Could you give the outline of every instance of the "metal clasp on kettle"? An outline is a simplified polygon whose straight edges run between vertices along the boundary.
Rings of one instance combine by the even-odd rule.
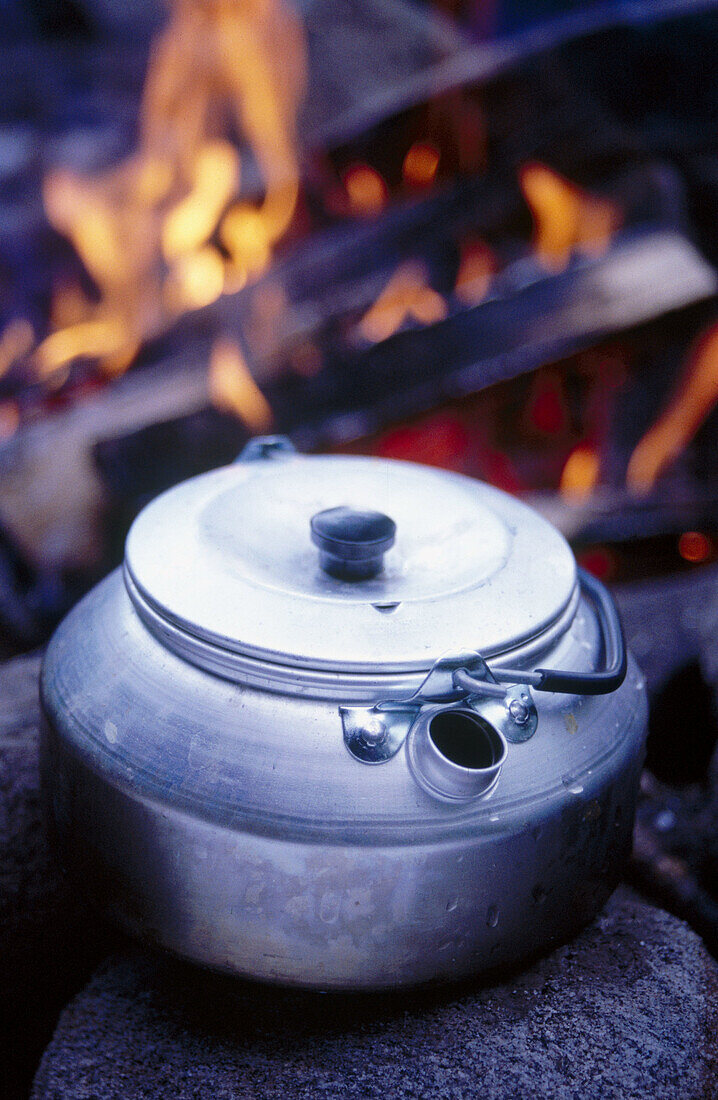
[[[537,729],[538,715],[529,691],[526,686],[506,687],[498,683],[493,673],[481,655],[474,651],[449,655],[437,660],[416,692],[408,700],[391,700],[379,702],[372,707],[340,707],[346,745],[353,756],[364,763],[372,764],[381,763],[393,757],[400,748],[419,713],[428,706],[459,704],[474,711],[502,733],[508,742],[527,741]]]
[[[511,743],[525,742],[535,734],[538,723],[538,714],[529,689],[535,691],[587,695],[608,694],[618,689],[626,677],[627,657],[623,629],[613,600],[605,588],[584,570],[578,569],[579,583],[595,607],[602,635],[604,667],[596,672],[575,672],[553,669],[491,669],[480,654],[474,651],[439,658],[416,692],[407,700],[379,702],[370,708],[340,707],[346,746],[355,758],[365,763],[381,763],[393,757],[402,745],[413,723],[424,706],[443,703],[449,706],[458,703],[473,710],[497,729]]]

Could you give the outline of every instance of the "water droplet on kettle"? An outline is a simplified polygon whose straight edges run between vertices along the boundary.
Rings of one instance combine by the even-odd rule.
[[[568,791],[570,793],[574,795],[579,795],[583,793],[584,789],[582,785],[573,777],[569,775],[564,775],[561,781],[563,785]]]
[[[459,901],[458,897],[452,897],[447,901],[446,906],[446,911],[449,912],[454,911],[458,907]]]
[[[498,907],[494,904],[490,904],[487,910],[486,919],[486,923],[488,927],[494,928],[498,925],[499,917]]]

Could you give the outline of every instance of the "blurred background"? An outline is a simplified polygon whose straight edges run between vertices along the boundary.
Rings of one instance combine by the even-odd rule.
[[[718,3],[689,0],[74,0],[0,0],[0,617],[0,654],[6,659],[42,645],[63,613],[120,559],[128,525],[147,500],[182,479],[233,459],[253,434],[287,433],[302,450],[376,454],[427,463],[473,475],[530,501],[565,532],[582,564],[612,586],[652,694],[651,735],[631,876],[695,926],[718,949],[718,786],[715,768],[718,601]]]
[[[530,499],[567,533],[584,565],[613,583],[699,572],[718,558],[717,438],[718,356],[718,6],[677,0],[610,2],[567,0],[166,0],[0,0],[4,28],[0,96],[0,644],[5,655],[42,643],[59,617],[95,580],[120,561],[127,525],[146,500],[178,480],[233,459],[251,433],[284,432],[302,449],[374,453],[454,468]]]

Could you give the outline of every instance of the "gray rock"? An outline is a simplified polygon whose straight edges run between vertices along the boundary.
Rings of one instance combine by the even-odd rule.
[[[2,1067],[1,1091],[3,1098],[26,1095],[32,1075],[62,1006],[82,985],[104,953],[104,932],[78,902],[76,892],[69,888],[50,853],[41,820],[38,757],[39,702],[38,695],[39,655],[14,659],[0,666],[0,929],[0,1063]]]
[[[716,641],[718,622],[718,568],[712,566],[681,574],[625,584],[612,589],[620,611],[628,643],[647,679],[649,689],[655,693],[679,669],[694,660],[699,663],[712,687],[718,691],[718,647]]]
[[[343,997],[282,991],[200,974],[188,966],[135,948],[111,956],[64,1012],[34,1082],[33,1100],[139,1100],[143,1098],[312,1098],[507,1098],[542,1097],[569,1100],[718,1097],[718,986],[716,965],[686,925],[621,888],[595,923],[578,938],[519,975],[504,977],[499,984],[399,995]]]
[[[39,711],[38,692],[40,656],[32,655],[10,661],[0,666],[0,919],[4,933],[0,941],[0,983],[7,979],[7,965],[17,960],[18,951],[26,952],[25,942],[43,938],[49,919],[56,920],[64,889],[61,876],[51,858],[41,822],[38,757]]]

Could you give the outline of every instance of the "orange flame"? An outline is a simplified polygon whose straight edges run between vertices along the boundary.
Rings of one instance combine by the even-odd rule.
[[[80,355],[101,358],[119,352],[126,340],[126,331],[119,320],[113,321],[109,319],[83,322],[61,330],[46,338],[37,350],[35,360],[39,376],[44,378]]]
[[[252,432],[259,433],[266,431],[271,427],[273,416],[271,408],[252,376],[240,348],[233,340],[221,339],[215,343],[210,357],[209,380],[210,396],[215,407],[238,416]]]
[[[168,263],[205,245],[213,234],[226,207],[240,184],[240,162],[238,152],[226,142],[215,142],[199,148],[193,164],[191,174],[192,190],[168,212],[162,228],[162,251]]]
[[[439,150],[432,144],[428,142],[417,142],[410,147],[403,162],[403,176],[406,183],[413,187],[426,187],[433,183],[438,169],[440,158]]]
[[[661,475],[673,462],[689,442],[718,400],[718,325],[714,325],[700,338],[688,360],[684,372],[666,409],[637,445],[628,464],[626,480],[629,489],[641,495],[649,493]]]
[[[366,164],[358,164],[351,167],[344,176],[344,184],[347,194],[351,212],[358,216],[369,217],[376,215],[385,207],[388,200],[388,191],[382,176],[373,168]]]
[[[447,306],[441,295],[429,287],[427,273],[424,265],[418,262],[408,261],[399,267],[376,301],[365,314],[359,324],[359,330],[364,338],[373,343],[385,340],[399,329],[409,319],[425,325],[443,320],[447,314]]]
[[[454,291],[458,299],[467,305],[476,305],[483,301],[487,294],[498,265],[492,250],[483,241],[473,241],[463,247]]]
[[[305,85],[305,48],[301,25],[281,0],[173,0],[167,27],[154,44],[140,110],[140,137],[135,154],[106,172],[83,178],[67,170],[55,170],[44,182],[46,214],[55,228],[70,239],[99,292],[99,301],[90,303],[75,291],[70,317],[60,301],[52,313],[68,318],[37,348],[34,359],[38,374],[46,379],[80,356],[97,359],[101,369],[111,374],[126,369],[145,340],[163,331],[179,313],[205,307],[225,292],[237,289],[267,268],[275,247],[292,222],[299,192],[296,120]],[[239,150],[218,132],[223,120],[246,141],[259,167],[265,192],[260,202],[240,201],[241,159]]]
[[[223,290],[225,271],[221,254],[213,246],[207,246],[178,258],[168,274],[163,290],[163,301],[169,313],[178,314],[207,306],[221,296]]]
[[[552,271],[561,271],[566,267],[574,251],[598,255],[606,250],[614,234],[621,224],[622,216],[618,206],[610,201],[592,196],[543,164],[535,162],[524,165],[519,172],[519,182],[534,219],[534,252],[543,266]]]
[[[600,472],[600,457],[595,449],[586,445],[580,445],[571,452],[564,466],[560,479],[559,490],[562,496],[576,500],[583,499],[589,495],[598,483]]]

